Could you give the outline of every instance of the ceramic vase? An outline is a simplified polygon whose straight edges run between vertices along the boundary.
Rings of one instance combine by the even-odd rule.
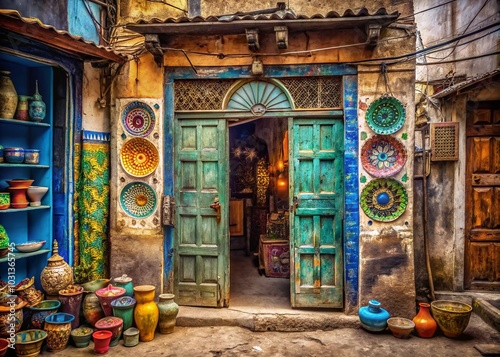
[[[29,105],[29,116],[31,121],[40,122],[45,118],[46,112],[46,108],[45,104],[42,100],[42,96],[39,94],[38,89],[38,81],[36,81],[36,91],[34,95],[33,95],[31,99],[32,99],[31,103]]]
[[[80,324],[79,318],[82,301],[83,293],[83,287],[76,285],[70,285],[67,287],[59,291],[59,300],[61,303],[61,312],[63,312],[71,315],[75,318],[71,323],[71,328],[76,329]]]
[[[92,335],[94,343],[94,353],[98,355],[106,354],[108,352],[111,339],[112,335],[112,332],[107,330],[101,330],[94,332]]]
[[[87,322],[93,326],[95,326],[95,323],[102,318],[106,316],[105,315],[98,298],[94,292],[88,292],[85,296],[83,300],[83,307],[82,305],[83,314]]]
[[[134,318],[134,309],[137,301],[133,298],[128,296],[123,296],[123,297],[113,300],[111,304],[114,316],[119,317],[123,320],[123,330],[127,330],[128,328],[132,327]]]
[[[22,300],[14,306],[14,312],[11,311],[11,306],[0,306],[0,337],[9,338],[12,330],[12,326],[14,327],[14,331],[16,334],[20,330],[23,323],[23,309],[27,303]]]
[[[44,300],[29,308],[32,312],[31,317],[31,327],[34,329],[43,329],[44,323],[46,317],[57,312],[61,304],[61,302],[57,300]]]
[[[109,344],[110,348],[118,345],[123,329],[123,321],[121,318],[113,316],[108,316],[103,318],[96,323],[95,327],[100,330],[107,330],[113,333]]]
[[[131,297],[135,296],[134,295],[133,285],[132,282],[132,278],[128,276],[125,274],[121,275],[123,276],[114,279],[114,286],[121,287],[125,289],[126,291],[125,295]]]
[[[134,313],[134,318],[135,324],[139,331],[139,338],[141,342],[147,342],[153,340],[155,331],[157,327],[159,316],[159,310],[154,300],[155,294],[155,286],[149,285],[142,285],[134,287],[134,294],[137,304]]]
[[[23,95],[19,95],[18,97],[18,101],[17,108],[15,114],[15,119],[21,120],[23,121],[27,121],[29,120],[28,107],[28,100],[31,96]]]
[[[96,290],[96,294],[99,299],[99,301],[104,312],[105,316],[113,316],[111,302],[116,299],[122,297],[125,293],[125,289],[118,287],[114,287],[111,283],[107,287]]]
[[[71,268],[58,253],[58,244],[56,240],[54,240],[53,247],[53,255],[48,260],[47,266],[42,270],[40,278],[42,286],[47,295],[47,299],[50,299],[57,300],[59,291],[65,288],[69,285],[73,284],[73,272]]]
[[[432,338],[437,328],[437,324],[430,312],[430,304],[426,303],[419,303],[419,311],[412,321],[415,323],[415,330],[418,336],[422,338]]]
[[[381,307],[381,303],[376,300],[370,300],[368,306],[364,306],[359,309],[358,313],[361,324],[363,328],[369,331],[375,332],[384,331],[387,327],[387,321],[390,317],[390,314],[386,310]]]
[[[18,102],[18,96],[16,90],[10,77],[10,71],[0,71],[0,118],[9,119],[13,119],[17,108]]]
[[[160,333],[165,334],[173,333],[176,322],[176,318],[179,311],[179,305],[174,301],[175,295],[173,294],[159,294],[159,301],[157,305],[159,310],[159,321],[158,325]]]
[[[58,351],[62,350],[66,348],[70,337],[71,327],[71,322],[75,319],[72,315],[65,313],[60,312],[50,315],[45,318],[44,329],[47,333],[47,349],[50,351]]]

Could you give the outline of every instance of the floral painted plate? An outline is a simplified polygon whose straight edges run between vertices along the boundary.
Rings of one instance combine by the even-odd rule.
[[[154,112],[149,105],[143,102],[138,101],[134,101],[129,103],[124,109],[122,115],[122,123],[126,131],[130,134],[134,136],[140,136],[144,137],[148,135],[153,131],[156,121]]]
[[[360,202],[361,207],[366,215],[374,220],[387,222],[395,220],[403,214],[408,204],[408,196],[406,190],[400,182],[390,178],[379,178],[369,182],[362,190]]]
[[[144,177],[149,175],[157,168],[159,161],[159,156],[158,151],[154,144],[146,139],[142,138],[134,138],[127,141],[123,146],[121,150],[120,157],[122,166],[127,173],[135,177]]]
[[[366,141],[361,150],[361,159],[363,168],[371,175],[375,177],[387,177],[392,176],[399,172],[404,166],[407,159],[407,154],[404,145],[398,140],[392,136],[380,135],[376,135]]]
[[[371,103],[366,114],[366,121],[369,127],[377,134],[392,134],[401,129],[405,121],[406,115],[405,110],[400,101],[393,97],[385,95],[372,103]]]
[[[147,184],[140,182],[131,182],[123,188],[120,194],[120,204],[125,213],[134,218],[145,218],[151,215],[155,211],[157,204],[157,197],[152,187]]]

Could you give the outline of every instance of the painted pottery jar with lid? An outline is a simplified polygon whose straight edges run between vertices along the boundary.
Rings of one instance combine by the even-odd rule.
[[[384,331],[387,327],[387,321],[390,317],[389,312],[382,308],[380,302],[376,300],[370,300],[368,306],[364,306],[359,309],[358,313],[361,324],[363,328],[369,331],[375,332]]]
[[[48,260],[47,266],[42,270],[40,278],[42,286],[47,295],[47,299],[57,300],[58,298],[59,291],[65,288],[69,285],[73,284],[73,270],[58,253],[58,244],[56,240],[54,240],[53,247],[53,255]]]
[[[13,119],[17,108],[18,102],[18,95],[16,90],[10,77],[10,71],[0,71],[0,118],[9,119]]]
[[[159,310],[154,300],[156,287],[152,285],[142,285],[134,287],[134,294],[137,304],[134,313],[134,319],[136,326],[139,330],[139,338],[141,342],[147,342],[153,340],[155,331],[156,330],[159,318]]]
[[[415,324],[415,330],[418,336],[422,338],[432,338],[437,328],[437,324],[431,314],[430,309],[430,304],[422,302],[419,305],[419,310],[416,316],[412,320]]]
[[[165,334],[173,333],[176,322],[176,318],[179,311],[179,305],[174,301],[175,295],[173,294],[159,294],[159,301],[157,304],[159,311],[159,321],[158,325],[160,333]]]
[[[131,277],[127,276],[127,274],[124,274],[120,277],[114,278],[114,286],[121,287],[125,289],[126,291],[125,296],[133,297],[134,296],[134,292],[133,288],[132,279]]]

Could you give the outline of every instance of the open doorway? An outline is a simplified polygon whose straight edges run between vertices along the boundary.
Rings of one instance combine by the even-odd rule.
[[[288,145],[288,120],[284,118],[265,118],[231,125],[229,129],[230,205],[229,213],[230,249],[230,307],[242,306],[290,308],[290,255],[288,206],[289,208]]]

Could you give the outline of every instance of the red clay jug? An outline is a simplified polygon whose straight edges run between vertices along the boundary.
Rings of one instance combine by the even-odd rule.
[[[422,338],[431,338],[434,334],[437,328],[437,324],[431,315],[430,310],[430,304],[426,303],[419,303],[420,308],[418,314],[412,319],[415,324],[415,330],[418,336]]]

